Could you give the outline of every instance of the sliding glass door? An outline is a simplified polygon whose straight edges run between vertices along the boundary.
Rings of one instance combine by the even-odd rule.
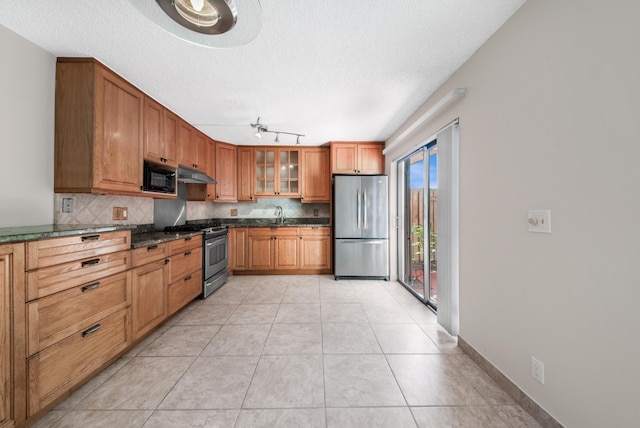
[[[403,159],[399,163],[402,211],[404,218],[402,232],[403,252],[403,263],[400,276],[403,284],[421,300],[436,309],[438,304],[437,295],[437,213],[438,191],[437,181],[438,173],[438,158],[436,141],[433,141]]]

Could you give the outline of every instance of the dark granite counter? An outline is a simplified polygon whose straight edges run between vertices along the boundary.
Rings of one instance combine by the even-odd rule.
[[[152,231],[148,232],[132,234],[132,248],[139,248],[171,241],[178,239],[182,239],[191,236],[202,235],[203,232],[197,231],[173,232]]]
[[[286,218],[282,225],[276,218],[228,218],[214,219],[218,222],[229,227],[307,227],[330,226],[329,218],[312,217],[310,218]]]
[[[99,233],[131,229],[135,228],[135,225],[63,225],[52,224],[48,225],[26,226],[0,228],[0,243],[17,242],[24,242],[59,237],[79,235],[89,233]]]

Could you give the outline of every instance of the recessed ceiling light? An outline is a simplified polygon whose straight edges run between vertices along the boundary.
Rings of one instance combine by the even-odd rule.
[[[193,31],[205,34],[222,34],[232,29],[235,25],[237,21],[237,8],[234,0],[156,0],[165,13],[180,25]]]
[[[262,14],[260,0],[155,0],[129,0],[130,3],[152,22],[175,37],[194,44],[206,47],[224,48],[242,46],[254,40],[260,31],[262,24]]]

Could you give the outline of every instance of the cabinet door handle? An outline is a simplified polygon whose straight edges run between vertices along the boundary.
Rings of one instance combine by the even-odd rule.
[[[169,259],[165,259],[164,262],[165,265],[169,264],[170,260]]]
[[[185,277],[184,280],[185,281],[189,281],[192,277],[193,276],[189,275]]]
[[[97,324],[82,332],[82,337],[92,334],[96,332],[100,329],[101,325],[99,324]]]
[[[184,256],[188,256],[192,254],[192,251],[188,251],[184,253]]]
[[[148,252],[149,251],[153,250],[158,249],[158,245],[154,245],[156,244],[149,246],[147,248]]]
[[[88,236],[84,236],[80,239],[84,242],[85,241],[94,241],[99,240],[100,236],[101,235],[89,235]]]
[[[99,263],[100,259],[98,258],[94,258],[96,259],[93,259],[85,261],[82,262],[81,265],[83,267],[90,265],[94,265]]]
[[[95,283],[84,286],[81,289],[82,293],[84,293],[88,291],[93,290],[98,288],[100,284],[100,282],[95,282]]]

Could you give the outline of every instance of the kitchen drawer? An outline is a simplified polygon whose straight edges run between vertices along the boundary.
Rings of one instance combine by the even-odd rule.
[[[316,227],[300,227],[299,230],[299,234],[302,236],[329,236],[331,232],[331,228],[329,227],[323,226],[320,226]]]
[[[28,378],[28,412],[30,416],[34,414],[68,391],[73,387],[124,350],[130,344],[130,320],[129,309],[123,309],[89,327],[46,349],[35,355],[27,361]]]
[[[75,287],[79,285],[91,283],[108,276],[128,270],[130,265],[130,250],[127,250],[79,260],[72,262],[39,269],[35,271],[27,272],[27,301],[36,299]]]
[[[131,250],[131,261],[132,267],[136,267],[140,266],[159,260],[169,257],[169,248],[168,243],[161,243],[159,244],[155,244],[144,247],[138,248]]]
[[[131,301],[131,272],[127,271],[111,276],[33,301],[27,304],[27,328],[28,334],[27,355],[32,355],[48,347],[73,334],[87,329],[100,320],[130,305]]]
[[[298,227],[257,227],[255,228],[248,228],[248,236],[262,236],[267,235],[280,237],[293,236],[298,236]]]
[[[29,271],[50,266],[96,257],[106,254],[130,249],[131,245],[131,234],[130,230],[99,233],[49,239],[30,242],[27,243],[27,265],[26,269]]]
[[[169,242],[170,248],[169,254],[172,255],[192,249],[197,248],[202,246],[202,235],[196,235],[174,240]]]
[[[172,283],[185,277],[186,275],[198,270],[198,272],[202,270],[202,247],[198,247],[177,254],[170,257],[169,270],[170,270],[169,283]]]
[[[202,270],[197,271],[169,285],[168,296],[168,307],[169,315],[174,313],[186,305],[201,294],[203,289]]]

